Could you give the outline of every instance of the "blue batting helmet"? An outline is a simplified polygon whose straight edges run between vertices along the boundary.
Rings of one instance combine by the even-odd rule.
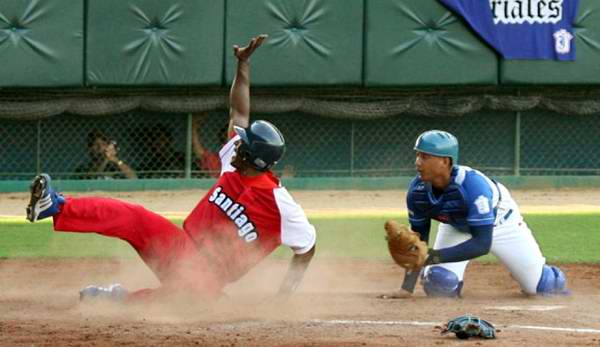
[[[423,133],[418,137],[415,145],[414,150],[433,155],[443,157],[451,157],[453,165],[457,165],[458,163],[459,146],[457,138],[453,135],[447,132],[439,130],[431,130]]]
[[[240,136],[242,142],[239,149],[239,153],[245,161],[246,161],[259,171],[267,171],[281,159],[285,151],[285,142],[283,136],[275,126],[267,121],[260,120],[252,123],[248,128],[234,127],[235,132]]]

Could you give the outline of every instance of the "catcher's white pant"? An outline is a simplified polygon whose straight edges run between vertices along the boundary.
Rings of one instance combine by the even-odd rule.
[[[499,204],[494,228],[490,253],[497,257],[508,269],[513,277],[520,285],[523,291],[529,294],[536,294],[537,285],[542,273],[545,261],[538,244],[521,215],[517,205],[506,188],[499,183],[502,199]],[[453,246],[470,239],[471,235],[460,231],[448,224],[440,223],[433,249],[440,249]],[[461,261],[463,262],[437,264],[431,266],[440,266],[455,273],[461,282],[463,281],[465,269],[469,261]]]

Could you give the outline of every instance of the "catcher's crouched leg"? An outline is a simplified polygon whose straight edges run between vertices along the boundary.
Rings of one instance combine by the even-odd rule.
[[[456,297],[460,296],[461,291],[463,284],[463,282],[459,280],[456,274],[449,270],[440,266],[428,266],[425,270],[422,281],[423,287],[426,294],[433,297]]]
[[[569,293],[566,287],[566,282],[567,280],[565,275],[558,267],[554,266],[544,265],[542,270],[542,274],[537,286],[536,290],[537,294],[544,295],[568,294]]]

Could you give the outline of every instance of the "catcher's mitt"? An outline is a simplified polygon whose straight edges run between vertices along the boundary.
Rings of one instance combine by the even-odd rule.
[[[455,333],[456,337],[460,339],[467,339],[471,337],[479,337],[487,339],[494,339],[495,337],[496,330],[492,324],[478,317],[470,315],[464,315],[453,319],[446,323],[444,327],[441,327],[441,334],[443,335],[449,333]]]
[[[428,251],[427,244],[421,240],[419,234],[411,230],[406,226],[390,220],[386,222],[384,227],[386,231],[386,238],[391,256],[397,264],[406,269],[411,271],[419,270],[424,264],[427,258]]]

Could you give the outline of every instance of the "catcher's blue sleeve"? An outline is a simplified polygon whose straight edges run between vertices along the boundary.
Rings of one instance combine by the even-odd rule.
[[[494,190],[498,191],[493,182],[478,171],[472,170],[467,173],[463,185],[466,197],[465,205],[467,206],[467,222],[469,229],[476,226],[493,225],[495,220],[494,199]]]
[[[573,27],[577,14],[579,0],[557,0],[539,1],[529,0],[519,1],[497,0],[439,0],[447,7],[465,19],[475,32],[506,59],[526,59],[575,60],[576,52],[574,42],[575,35]]]
[[[493,229],[493,225],[485,225],[483,226],[470,227],[470,232],[473,236],[472,238],[455,246],[445,248],[438,250],[441,264],[442,263],[463,261],[473,259],[486,254],[489,253],[492,243]]]

